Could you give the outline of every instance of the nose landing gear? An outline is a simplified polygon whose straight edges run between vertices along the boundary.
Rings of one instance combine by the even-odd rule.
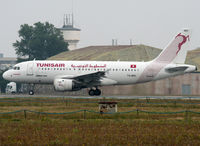
[[[29,94],[30,95],[34,95],[34,90],[35,84],[30,84],[29,87],[30,87]]]
[[[90,89],[88,93],[89,93],[90,96],[100,96],[101,94],[101,90],[97,88],[95,89]]]
[[[30,90],[29,93],[29,95],[34,95],[34,91],[32,90]]]

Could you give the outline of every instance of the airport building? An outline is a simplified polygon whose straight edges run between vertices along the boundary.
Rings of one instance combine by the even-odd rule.
[[[66,15],[64,15],[64,23],[62,28],[59,28],[63,34],[63,35],[65,42],[67,42],[69,46],[68,47],[69,50],[73,50],[77,49],[77,45],[80,40],[80,31],[82,31],[78,28],[75,28],[74,26],[74,22],[73,13],[72,15],[70,14]]]
[[[0,70],[4,70],[10,67],[11,67],[16,64],[17,60],[17,58],[11,57],[3,57],[3,54],[0,54]]]

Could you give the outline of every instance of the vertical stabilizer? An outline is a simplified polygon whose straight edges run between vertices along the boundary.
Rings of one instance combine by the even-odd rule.
[[[156,58],[155,59],[156,62],[169,63],[178,63],[182,64],[184,63],[186,58],[187,52],[189,49],[189,45],[191,34],[191,30],[187,29],[183,29],[181,32],[177,33],[177,34],[164,50],[160,53],[160,55]]]

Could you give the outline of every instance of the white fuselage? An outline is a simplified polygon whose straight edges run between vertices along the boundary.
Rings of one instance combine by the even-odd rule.
[[[173,73],[168,72],[167,73],[165,69],[169,67],[173,67],[182,66],[177,64],[167,64],[161,63],[152,65],[152,68],[150,67],[152,62],[137,62],[105,61],[28,61],[26,62],[20,63],[16,65],[15,64],[16,68],[10,70],[4,73],[4,78],[11,81],[24,83],[43,84],[52,84],[56,78],[72,78],[74,77],[101,71],[105,72],[105,78],[102,78],[101,83],[97,86],[112,85],[124,85],[140,83],[161,79],[194,71],[196,67],[191,65],[187,65],[183,64],[184,66],[188,66],[187,70]],[[155,66],[161,66],[160,70],[154,71]],[[146,72],[145,69],[148,65],[148,69]]]

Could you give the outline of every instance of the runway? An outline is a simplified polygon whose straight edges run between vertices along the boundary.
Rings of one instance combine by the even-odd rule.
[[[103,96],[73,96],[63,95],[65,96],[61,95],[45,95],[37,94],[33,95],[23,94],[0,94],[0,99],[3,98],[64,98],[81,99],[104,99],[102,98],[107,99],[200,99],[200,96],[135,96],[119,95]]]

